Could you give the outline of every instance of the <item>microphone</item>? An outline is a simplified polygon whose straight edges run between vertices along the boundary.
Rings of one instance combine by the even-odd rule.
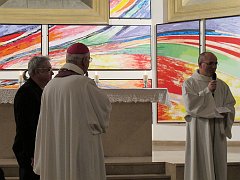
[[[216,80],[217,78],[217,74],[215,72],[212,76],[212,80]],[[212,94],[214,98],[214,91]]]
[[[217,78],[217,74],[215,72],[212,76],[212,80],[216,80]]]

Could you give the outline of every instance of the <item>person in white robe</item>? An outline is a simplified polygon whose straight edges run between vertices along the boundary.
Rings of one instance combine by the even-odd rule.
[[[217,58],[212,52],[205,52],[200,55],[198,61],[199,69],[195,71],[193,75],[183,83],[182,90],[183,99],[187,114],[185,115],[186,125],[186,142],[185,165],[184,180],[227,180],[227,143],[226,138],[232,138],[231,129],[234,121],[235,113],[234,104],[235,106],[235,100],[227,84],[217,77],[215,81],[214,75],[217,68]]]
[[[111,108],[111,104],[106,94],[100,89],[96,85],[94,81],[86,76],[89,65],[91,59],[88,47],[81,43],[77,43],[72,45],[67,49],[66,62],[55,77],[49,83],[45,88],[42,95],[41,109],[39,119],[36,136],[34,159],[34,172],[40,175],[41,180],[105,180],[106,176],[104,160],[104,155],[101,137],[102,133],[105,133],[109,125],[109,120]]]

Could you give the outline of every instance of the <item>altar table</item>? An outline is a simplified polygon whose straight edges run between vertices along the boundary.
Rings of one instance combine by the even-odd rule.
[[[143,89],[104,89],[106,92],[112,104],[113,108],[111,114],[109,127],[103,137],[103,142],[104,152],[106,157],[133,157],[152,156],[152,103],[157,102],[171,106],[167,89],[163,88],[145,88]],[[13,111],[13,101],[17,89],[0,89],[0,140],[1,144],[0,149],[0,158],[14,158],[14,156],[11,148],[14,140],[15,132],[15,125]]]

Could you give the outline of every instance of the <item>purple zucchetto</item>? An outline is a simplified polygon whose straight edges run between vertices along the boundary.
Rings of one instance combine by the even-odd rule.
[[[81,43],[76,43],[74,44],[69,47],[68,46],[67,53],[72,54],[85,54],[89,52],[89,50],[87,46],[85,44]]]

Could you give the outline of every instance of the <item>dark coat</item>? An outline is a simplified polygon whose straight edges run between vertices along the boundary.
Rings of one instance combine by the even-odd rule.
[[[34,151],[36,131],[37,127],[40,110],[42,90],[34,81],[30,78],[19,88],[15,96],[14,101],[14,111],[16,126],[16,133],[15,140],[13,146],[13,150],[14,152],[20,167],[27,167],[31,166],[31,160],[34,156]]]

